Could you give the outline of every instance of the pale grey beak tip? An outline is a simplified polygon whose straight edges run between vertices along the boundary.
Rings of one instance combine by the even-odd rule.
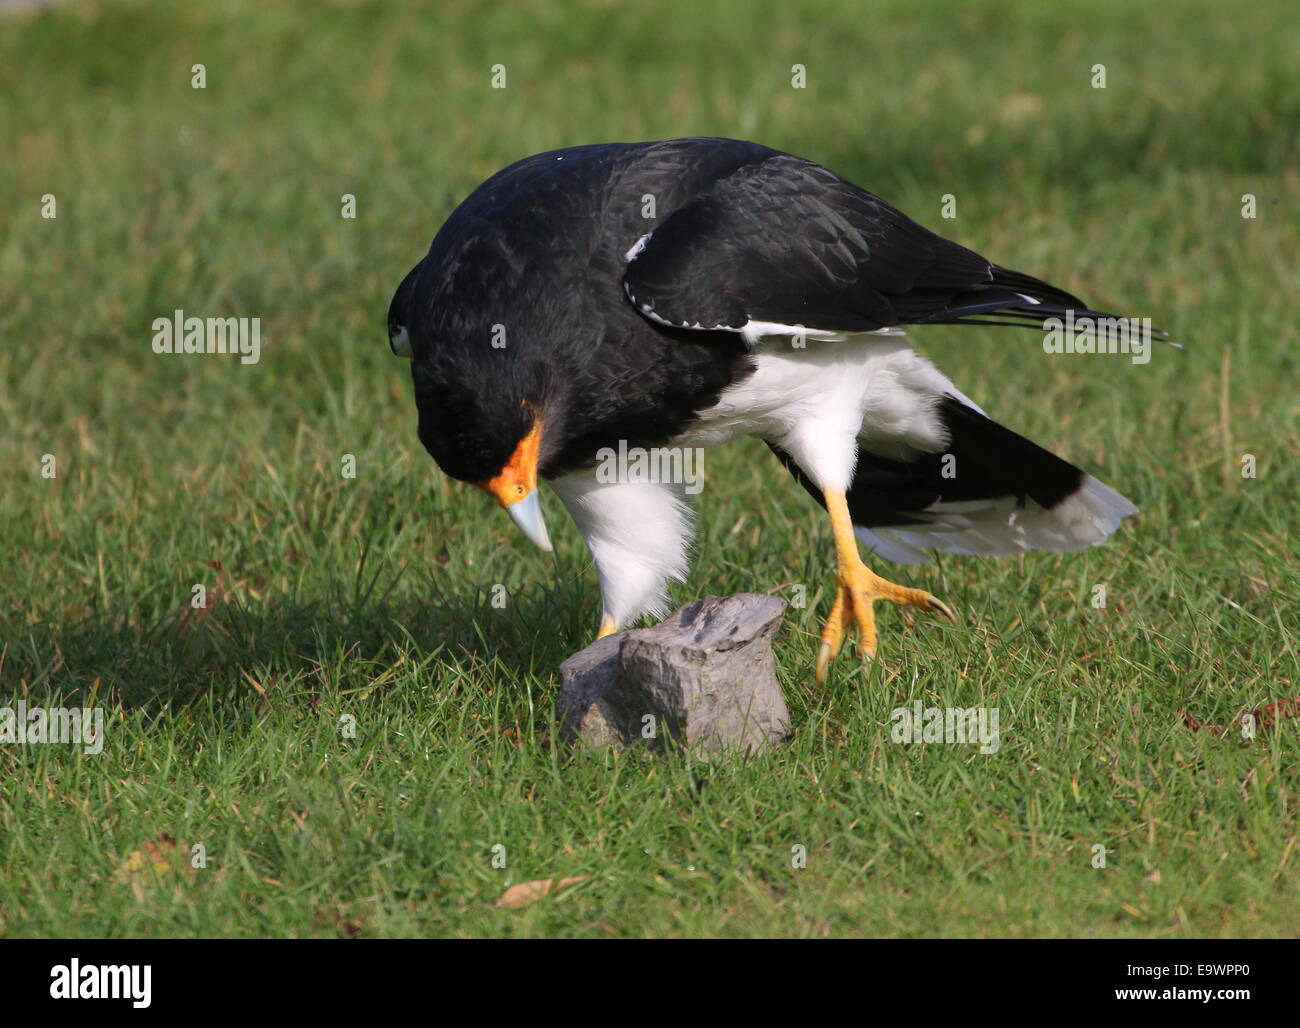
[[[527,538],[544,551],[551,552],[553,549],[543,517],[538,493],[535,489],[523,498],[506,506],[505,510],[517,527],[524,533]]]
[[[402,325],[395,333],[390,335],[390,348],[395,355],[408,359],[413,359],[413,350],[408,330]]]

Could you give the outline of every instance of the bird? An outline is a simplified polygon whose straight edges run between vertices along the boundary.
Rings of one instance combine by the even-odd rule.
[[[420,441],[444,474],[483,489],[539,548],[552,549],[537,490],[546,481],[573,519],[592,556],[602,602],[597,639],[666,612],[668,584],[688,573],[694,513],[683,482],[610,472],[600,454],[714,447],[743,436],[759,437],[829,516],[836,563],[833,599],[821,631],[814,676],[820,682],[853,629],[862,659],[877,654],[876,602],[883,601],[957,620],[953,608],[929,592],[890,581],[864,561],[918,564],[933,552],[985,555],[1075,551],[1103,543],[1138,508],[1118,491],[991,418],[911,345],[911,328],[933,324],[1024,326],[1046,331],[1061,318],[1113,318],[1038,278],[1008,269],[930,231],[882,199],[810,160],[741,139],[691,137],[653,142],[588,144],[539,153],[509,165],[483,182],[452,212],[394,294],[387,315],[392,353],[410,359]]]

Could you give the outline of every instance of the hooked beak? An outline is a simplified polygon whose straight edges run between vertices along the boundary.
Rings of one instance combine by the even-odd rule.
[[[528,539],[545,551],[552,551],[552,545],[543,519],[539,497],[536,490],[538,454],[541,430],[540,421],[535,420],[532,428],[520,442],[500,473],[488,482],[477,483],[495,498]]]
[[[408,330],[405,326],[399,326],[396,332],[390,335],[390,348],[395,355],[409,359],[413,359],[413,350]]]
[[[538,492],[535,489],[524,498],[506,506],[505,510],[515,524],[529,540],[545,551],[550,552],[552,547],[542,513]]]

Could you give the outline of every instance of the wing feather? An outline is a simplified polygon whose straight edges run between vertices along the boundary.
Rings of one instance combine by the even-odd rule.
[[[976,323],[1044,328],[1044,321],[1072,309],[1076,316],[1113,317],[1090,309],[1076,297],[1031,276],[1002,267],[926,229],[878,197],[810,161],[776,152],[767,158],[742,165],[670,215],[630,251],[623,282],[628,299],[648,318],[677,327],[742,331],[750,322],[805,327],[831,332],[862,332],[920,323]]]

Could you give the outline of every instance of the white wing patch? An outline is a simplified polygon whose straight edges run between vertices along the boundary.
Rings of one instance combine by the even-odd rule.
[[[640,302],[632,292],[630,283],[624,282],[625,295],[638,311],[651,321],[671,328],[704,331],[725,331],[741,334],[748,349],[754,350],[763,338],[787,337],[820,342],[842,342],[852,335],[902,337],[907,334],[901,326],[891,326],[867,332],[849,333],[794,324],[794,325],[751,319],[740,327],[720,324],[706,326],[698,322],[675,322],[658,314],[651,302]],[[628,256],[629,262],[639,253],[649,236],[647,235],[630,250]]]
[[[652,303],[642,303],[637,300],[631,291],[630,285],[624,282],[624,290],[629,300],[645,317],[654,322],[673,328],[704,331],[738,331],[734,327],[722,325],[715,325],[711,327],[704,326],[698,322],[690,323],[684,321],[679,323],[671,321],[655,313]]]
[[[850,333],[814,328],[796,324],[792,325],[751,319],[737,330],[744,336],[747,344],[752,349],[761,338],[782,336],[797,337],[818,341],[833,342],[843,341]],[[891,326],[869,332],[853,333],[857,335],[878,336],[904,336],[905,332],[901,326]]]
[[[625,262],[629,263],[636,259],[645,249],[649,242],[653,232],[644,235],[629,249],[625,255]]]

